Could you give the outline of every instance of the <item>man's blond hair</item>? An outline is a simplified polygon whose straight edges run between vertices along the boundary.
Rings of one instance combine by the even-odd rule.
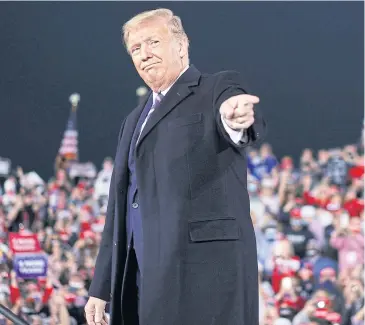
[[[182,25],[180,17],[174,15],[172,11],[168,9],[162,8],[143,12],[135,16],[128,21],[123,25],[122,31],[123,41],[126,48],[128,49],[127,45],[130,32],[140,25],[142,23],[159,19],[165,19],[167,26],[173,37],[179,40],[183,40],[187,42],[187,45],[189,45],[189,41],[187,36]]]

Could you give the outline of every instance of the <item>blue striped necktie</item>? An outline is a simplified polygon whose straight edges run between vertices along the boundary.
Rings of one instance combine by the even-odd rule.
[[[139,138],[150,116],[154,111],[156,109],[157,109],[161,102],[164,96],[160,93],[158,93],[154,100],[154,102],[145,119],[141,127],[137,141],[137,144],[139,139]]]

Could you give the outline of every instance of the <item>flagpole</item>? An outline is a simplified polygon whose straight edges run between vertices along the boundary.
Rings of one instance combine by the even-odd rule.
[[[64,133],[61,142],[56,159],[55,164],[55,173],[60,169],[68,169],[71,163],[79,161],[78,141],[77,118],[77,114],[76,114],[80,100],[80,95],[77,93],[72,93],[69,97],[69,101],[71,104],[71,108]]]
[[[80,95],[78,93],[74,93],[70,95],[69,100],[72,106],[72,111],[76,112],[75,111],[77,110],[79,101],[80,101]]]
[[[75,116],[75,124],[76,122],[76,113],[78,108],[78,104],[79,104],[81,98],[79,93],[74,93],[70,95],[69,100],[71,104],[72,115],[73,113]],[[76,161],[80,160],[79,159],[79,147],[78,149],[77,147]],[[78,147],[78,145],[76,146]],[[76,125],[75,126],[76,128]]]

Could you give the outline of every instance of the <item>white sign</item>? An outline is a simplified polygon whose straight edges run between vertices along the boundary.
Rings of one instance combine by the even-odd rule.
[[[80,177],[91,178],[95,178],[97,174],[97,171],[95,165],[91,163],[75,163],[71,166],[69,174],[71,178]]]
[[[10,174],[11,168],[11,160],[9,159],[4,158],[0,157],[0,176],[8,176]]]

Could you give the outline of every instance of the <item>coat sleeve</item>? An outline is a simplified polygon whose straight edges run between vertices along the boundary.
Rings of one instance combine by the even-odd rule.
[[[214,89],[213,101],[214,101],[213,105],[215,117],[220,135],[230,143],[234,147],[241,151],[242,151],[247,147],[262,141],[266,134],[266,123],[262,115],[261,108],[257,105],[255,105],[254,110],[255,123],[247,130],[247,141],[236,144],[231,138],[224,128],[219,111],[221,104],[230,97],[242,94],[247,94],[247,91],[245,90],[239,73],[234,71],[225,71],[220,73],[216,76],[217,80]]]
[[[113,234],[115,211],[115,190],[116,186],[115,171],[114,167],[112,174],[109,191],[106,219],[101,241],[100,247],[96,261],[94,275],[89,290],[89,296],[95,297],[105,301],[109,301],[111,292],[111,275],[113,244]],[[125,123],[124,119],[119,133],[118,140],[117,153],[119,147],[120,139],[122,135]]]

